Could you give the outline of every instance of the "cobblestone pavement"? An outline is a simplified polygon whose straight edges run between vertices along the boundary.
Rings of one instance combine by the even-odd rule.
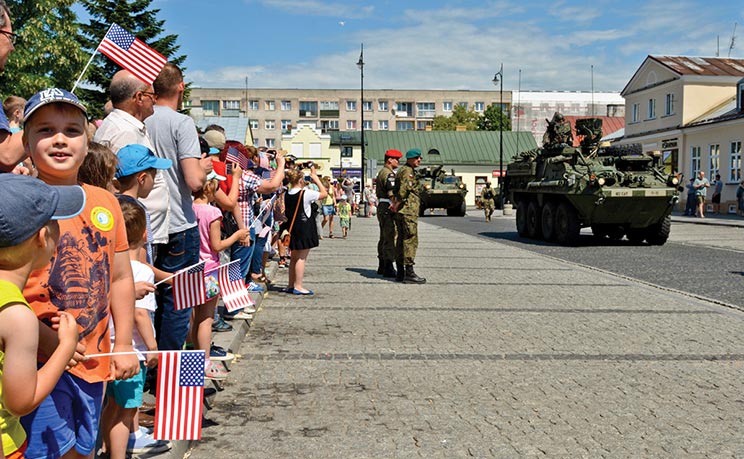
[[[326,239],[310,254],[305,285],[317,293],[311,298],[271,292],[256,317],[218,405],[206,415],[217,425],[205,428],[203,439],[192,453],[191,458],[240,457],[252,458],[503,457],[744,457],[744,377],[744,315],[738,312],[562,262],[495,241],[470,236],[421,222],[417,272],[429,280],[425,286],[396,284],[375,275],[376,221],[354,218],[350,239]],[[287,274],[281,271],[276,283],[284,286]]]

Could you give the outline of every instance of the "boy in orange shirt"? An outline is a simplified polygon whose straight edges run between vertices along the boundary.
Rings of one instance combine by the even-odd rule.
[[[39,351],[42,356],[50,356],[58,344],[56,335],[49,326],[49,319],[61,311],[72,313],[78,325],[79,341],[73,361],[77,364],[64,374],[51,393],[34,412],[21,419],[30,441],[25,456],[30,459],[50,457],[87,457],[93,453],[98,429],[105,381],[113,379],[128,379],[139,372],[139,364],[132,347],[132,333],[134,318],[134,287],[129,259],[126,232],[119,204],[111,192],[83,183],[87,202],[81,214],[71,219],[60,222],[60,237],[55,256],[46,267],[33,271],[23,292],[40,321]],[[40,179],[50,185],[77,185],[78,171],[87,153],[86,109],[72,93],[54,87],[35,94],[25,106],[23,143],[37,170]],[[111,352],[108,323],[110,313],[116,330],[113,351],[133,353],[88,359],[85,355]]]

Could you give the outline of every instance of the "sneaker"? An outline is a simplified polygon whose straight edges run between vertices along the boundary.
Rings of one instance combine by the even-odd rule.
[[[212,326],[212,331],[215,332],[229,332],[233,330],[233,329],[232,325],[231,325],[226,322],[220,317],[219,319],[215,320]]]
[[[265,290],[262,286],[252,281],[251,280],[247,286],[248,291],[259,292],[264,292]]]
[[[170,450],[172,446],[169,441],[156,440],[149,434],[145,434],[140,431],[133,434],[130,434],[127,446],[127,453],[132,454],[141,454],[145,453],[154,454],[161,453]]]
[[[237,313],[230,316],[226,316],[226,318],[228,318],[232,320],[252,320],[253,318],[253,314],[246,311],[241,311]]]
[[[227,372],[220,366],[215,363],[210,361],[207,365],[205,372],[205,378],[213,380],[223,380],[227,378]]]
[[[235,358],[235,354],[231,353],[222,347],[212,344],[210,348],[210,352],[209,356],[210,360],[221,361],[231,361]]]

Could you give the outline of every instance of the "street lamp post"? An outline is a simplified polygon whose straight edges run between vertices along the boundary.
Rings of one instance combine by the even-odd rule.
[[[503,63],[501,63],[500,70],[494,76],[492,81],[494,85],[499,84],[500,100],[500,104],[502,116],[499,122],[499,131],[500,135],[499,140],[499,174],[498,178],[499,188],[499,194],[500,208],[503,213],[504,203],[504,196],[502,182],[503,184],[503,172],[504,174],[503,165],[503,120],[504,114],[503,91]]]
[[[362,42],[360,56],[357,65],[360,70],[360,74],[361,78],[360,82],[361,94],[360,106],[361,122],[361,169],[362,181],[360,185],[360,192],[363,193],[366,182],[366,162],[365,151],[364,128],[364,72],[363,49],[363,44]]]

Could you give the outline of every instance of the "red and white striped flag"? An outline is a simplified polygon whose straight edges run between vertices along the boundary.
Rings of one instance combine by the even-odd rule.
[[[237,260],[228,264],[221,266],[218,271],[218,279],[220,287],[220,292],[227,311],[231,312],[251,306],[255,304],[250,297],[246,287],[240,269],[239,262]]]
[[[111,27],[98,47],[98,50],[124,68],[128,70],[139,79],[147,84],[152,84],[168,60],[165,57],[134,36],[118,25],[114,23]]]
[[[180,310],[206,303],[206,296],[204,280],[204,271],[205,261],[179,272],[175,275],[172,282],[173,288],[174,306],[174,310]]]
[[[229,163],[229,162],[236,163],[240,165],[242,169],[247,169],[248,163],[248,159],[236,148],[232,147],[228,147],[225,160]]]
[[[201,436],[205,370],[205,351],[162,351],[159,356],[154,431],[154,438],[160,440],[199,440]]]

